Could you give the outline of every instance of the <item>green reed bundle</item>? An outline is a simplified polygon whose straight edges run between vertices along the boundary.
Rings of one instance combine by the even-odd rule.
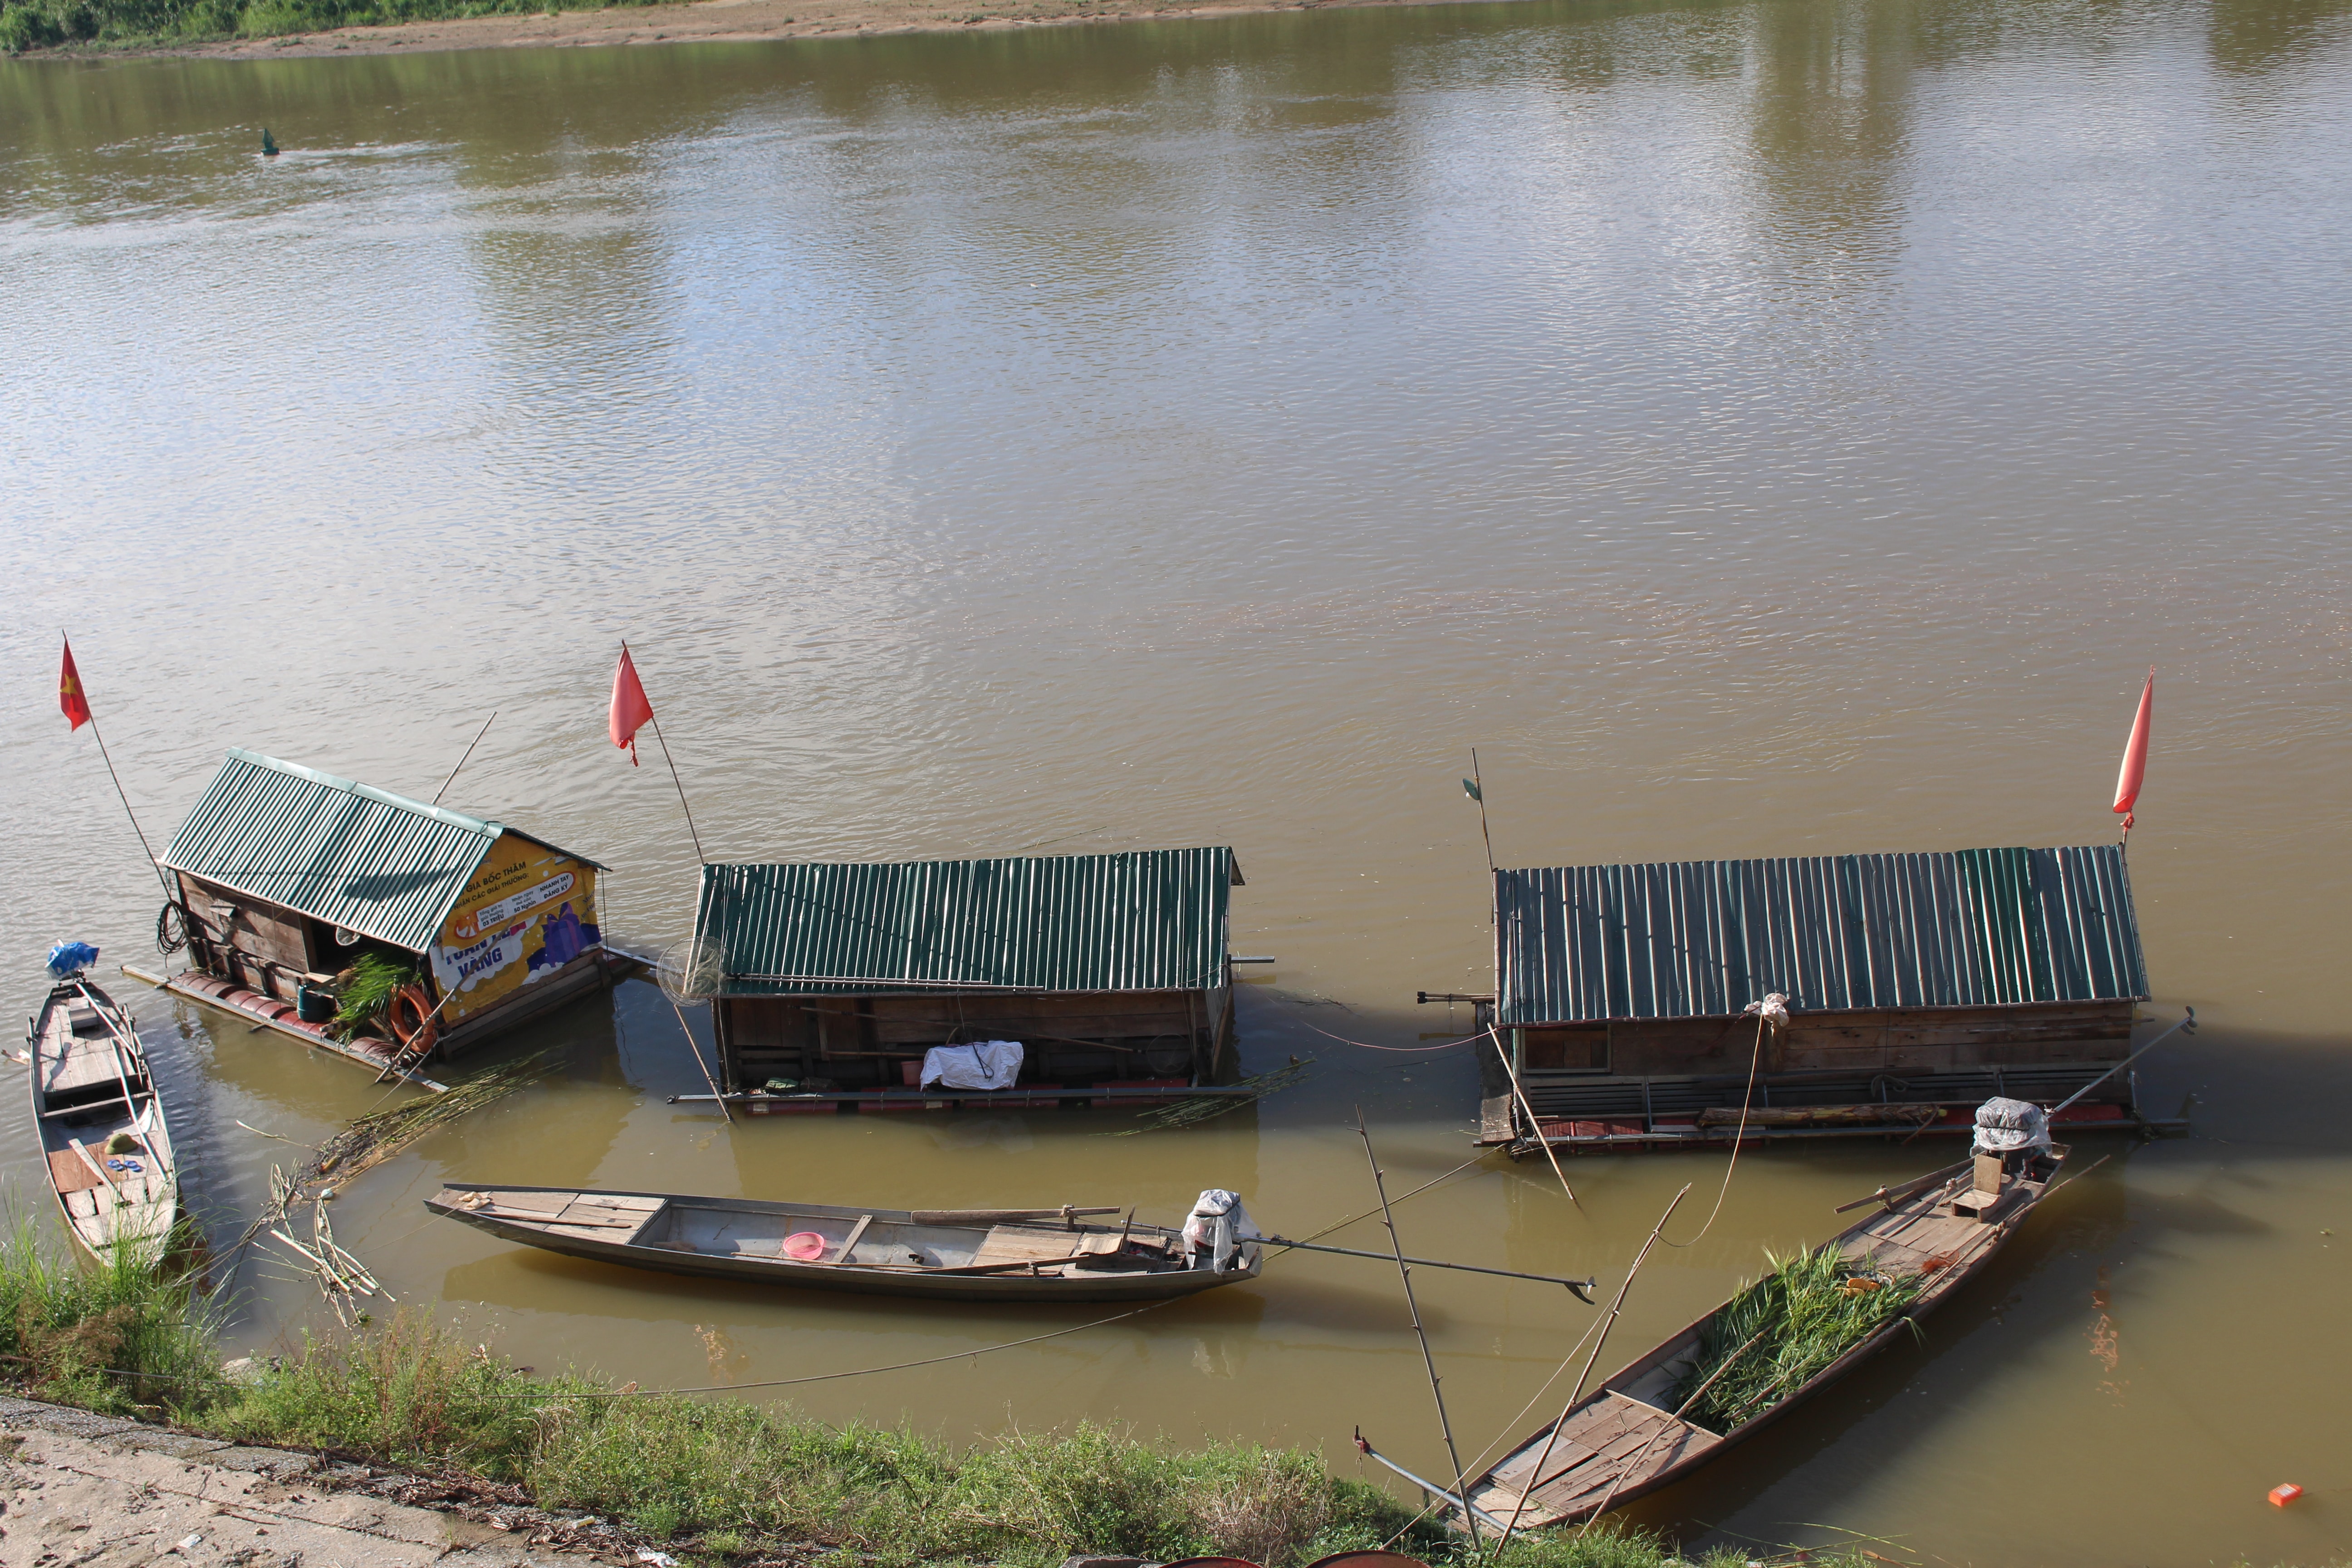
[[[1918,1298],[1927,1281],[1917,1274],[1896,1276],[1844,1257],[1833,1245],[1785,1258],[1766,1252],[1774,1272],[1744,1289],[1701,1327],[1698,1362],[1675,1394],[1677,1405],[1714,1379],[1684,1418],[1719,1435],[1766,1412],[1895,1317]]]
[[[354,967],[352,979],[341,994],[339,1008],[329,1027],[341,1038],[350,1039],[362,1026],[382,1016],[394,993],[417,978],[414,967],[393,963],[372,953],[362,956]]]
[[[1253,1091],[1247,1095],[1199,1096],[1181,1099],[1171,1104],[1147,1111],[1139,1120],[1139,1125],[1119,1136],[1149,1130],[1164,1130],[1196,1124],[1247,1106],[1303,1080],[1314,1064],[1312,1059],[1303,1060],[1294,1057],[1286,1066],[1241,1079],[1235,1087]]]

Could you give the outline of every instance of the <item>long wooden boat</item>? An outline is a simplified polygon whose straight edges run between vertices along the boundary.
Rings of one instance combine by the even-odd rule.
[[[428,1208],[509,1240],[580,1258],[654,1270],[824,1289],[979,1301],[1123,1301],[1176,1297],[1255,1278],[1264,1263],[1261,1247],[1247,1240],[1188,1256],[1180,1232],[1150,1225],[1095,1223],[1116,1208],[898,1211],[663,1194],[451,1184],[425,1202]]]
[[[95,984],[78,974],[54,986],[28,1032],[31,1106],[51,1185],[76,1242],[103,1262],[127,1244],[161,1258],[178,1215],[179,1195],[175,1159],[163,1106],[131,1016]]]
[[[2063,1145],[2005,1155],[1982,1154],[1862,1201],[1880,1207],[1832,1242],[1843,1258],[1889,1278],[1923,1277],[1920,1294],[1865,1339],[1775,1402],[1720,1435],[1682,1419],[1700,1356],[1701,1332],[1715,1314],[1708,1313],[1635,1361],[1468,1485],[1469,1501],[1488,1522],[1513,1521],[1523,1530],[1580,1521],[1680,1479],[1763,1428],[1880,1351],[1909,1322],[1933,1310],[1986,1266],[2042,1197],[2068,1153]]]

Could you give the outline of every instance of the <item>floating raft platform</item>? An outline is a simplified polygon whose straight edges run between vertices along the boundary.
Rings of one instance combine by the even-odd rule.
[[[1042,1083],[1022,1085],[1000,1090],[918,1089],[747,1092],[720,1096],[688,1094],[667,1097],[670,1104],[708,1104],[719,1100],[753,1115],[837,1114],[979,1110],[1139,1109],[1199,1098],[1251,1099],[1261,1091],[1247,1086],[1194,1086],[1181,1079],[1156,1082],[1127,1080],[1090,1087]]]
[[[394,1068],[394,1048],[389,1042],[361,1036],[348,1041],[333,1037],[322,1026],[301,1021],[293,1004],[261,994],[194,969],[161,977],[124,965],[122,973],[170,993],[218,1008],[262,1027],[269,1028],[385,1074]],[[410,1069],[401,1074],[410,1081],[436,1092],[446,1092],[447,1086]]]
[[[1639,1118],[1569,1120],[1545,1119],[1539,1122],[1540,1142],[1559,1150],[1609,1149],[1643,1151],[1801,1138],[1890,1137],[1901,1139],[1971,1134],[1975,1127],[1973,1110],[1920,1107],[1933,1113],[1931,1121],[1863,1119],[1813,1120],[1775,1125],[1769,1111],[1753,1113],[1743,1137],[1734,1110],[1727,1123],[1704,1124],[1685,1118],[1646,1123]],[[2122,1105],[2082,1103],[2051,1117],[2050,1125],[2075,1132],[2122,1131],[2151,1136],[2181,1131],[2189,1126],[2187,1120],[2151,1120],[2137,1116]],[[1511,1151],[1516,1157],[1533,1152],[1538,1138],[1518,1139]],[[1894,1105],[1888,1112],[1913,1109]]]

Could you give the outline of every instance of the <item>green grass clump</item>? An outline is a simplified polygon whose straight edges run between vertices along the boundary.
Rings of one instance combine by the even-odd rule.
[[[361,956],[354,967],[352,979],[342,992],[339,1009],[328,1026],[341,1037],[349,1040],[359,1029],[383,1015],[394,993],[416,979],[414,967],[394,963],[372,953]]]
[[[0,1373],[32,1397],[115,1415],[177,1415],[209,1405],[225,1388],[215,1352],[208,1308],[188,1280],[149,1268],[144,1248],[120,1248],[111,1261],[98,1265],[42,1243],[40,1228],[18,1216],[0,1247]]]
[[[438,1328],[429,1316],[404,1309],[369,1331],[335,1339],[306,1337],[302,1351],[212,1414],[208,1426],[225,1436],[314,1449],[329,1449],[382,1462],[433,1470],[457,1469],[503,1480],[521,1479],[530,1462],[541,1409],[562,1387],[533,1381],[487,1351]]]
[[[1784,1258],[1767,1252],[1773,1272],[1741,1291],[1701,1326],[1698,1362],[1675,1395],[1678,1404],[1715,1378],[1684,1418],[1719,1434],[1763,1414],[1906,1309],[1923,1290],[1926,1280],[1916,1274],[1895,1276],[1847,1258],[1832,1245]]]
[[[115,1414],[167,1418],[185,1430],[520,1484],[541,1507],[581,1510],[709,1553],[735,1556],[839,1547],[883,1568],[920,1563],[1046,1568],[1076,1552],[1113,1552],[1164,1561],[1192,1555],[1234,1555],[1274,1568],[1297,1568],[1331,1552],[1391,1544],[1446,1568],[1680,1568],[1683,1560],[1654,1534],[1609,1527],[1518,1537],[1497,1565],[1377,1488],[1330,1474],[1318,1455],[1223,1441],[1176,1450],[1093,1424],[1048,1434],[1016,1432],[961,1451],[912,1430],[835,1426],[743,1400],[626,1393],[583,1376],[544,1381],[414,1310],[341,1336],[306,1339],[299,1352],[241,1384],[220,1373],[212,1306],[187,1280],[129,1261],[101,1268],[44,1249],[33,1224],[18,1221],[0,1255],[0,1379],[35,1397]]]

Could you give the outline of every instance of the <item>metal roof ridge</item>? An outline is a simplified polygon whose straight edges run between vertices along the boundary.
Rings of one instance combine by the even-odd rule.
[[[1156,849],[1103,851],[1092,854],[1044,857],[1016,855],[990,855],[912,860],[827,860],[807,861],[715,860],[703,863],[705,871],[777,868],[918,868],[1016,862],[1042,865],[1058,861],[1096,860],[1191,853],[1223,853],[1232,858],[1236,853],[1230,845],[1198,845]]]
[[[227,757],[299,778],[496,839],[509,830],[504,825],[406,797],[386,790],[233,746],[227,750]]]
[[[1951,856],[1977,853],[2034,852],[2038,849],[2095,850],[2107,846],[2094,844],[1971,846],[1952,849],[1864,851],[1818,851],[1805,854],[1721,856],[1675,860],[1643,860],[1595,861],[1493,868],[1496,876],[1519,876],[1612,867],[1656,867],[1736,864],[1817,859],[1878,858],[1921,855]]]

